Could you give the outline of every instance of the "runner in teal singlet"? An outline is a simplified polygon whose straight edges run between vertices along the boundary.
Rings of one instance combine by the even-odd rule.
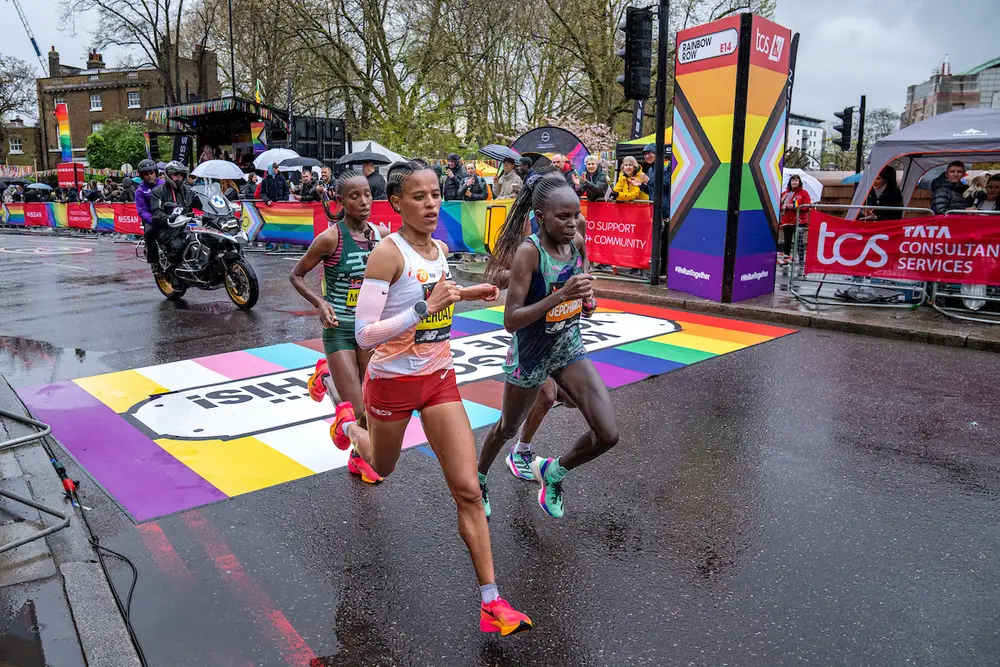
[[[506,374],[501,415],[484,442],[480,458],[481,487],[484,483],[483,472],[521,426],[541,387],[550,376],[582,413],[591,429],[576,441],[569,453],[559,458],[535,458],[530,465],[534,478],[540,483],[539,504],[551,517],[563,516],[562,480],[567,472],[601,455],[618,443],[618,430],[615,415],[606,386],[588,356],[580,338],[578,322],[581,315],[589,317],[596,308],[591,282],[593,278],[584,272],[584,241],[580,224],[580,200],[564,180],[543,178],[535,182],[532,203],[540,229],[517,246],[511,265],[504,319],[505,329],[514,333],[504,370]],[[500,245],[518,237],[513,233],[501,235]],[[499,254],[510,251],[500,248]]]
[[[322,337],[326,358],[319,360],[309,382],[309,394],[315,401],[322,401],[327,393],[326,381],[332,380],[336,390],[343,400],[352,403],[358,416],[364,413],[361,383],[372,353],[358,348],[355,338],[355,311],[368,257],[375,245],[390,230],[368,223],[372,199],[367,179],[359,172],[346,172],[337,179],[335,186],[340,208],[331,225],[314,240],[305,254],[293,268],[290,279],[297,291],[317,309],[323,328]],[[369,484],[382,480],[352,449],[348,461],[348,469]],[[321,261],[323,265],[322,297],[306,284],[305,278]]]

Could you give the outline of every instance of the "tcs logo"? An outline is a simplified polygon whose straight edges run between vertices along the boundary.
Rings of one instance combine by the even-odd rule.
[[[779,62],[781,58],[785,42],[785,37],[777,35],[767,35],[763,33],[758,29],[756,32],[755,49],[759,52],[767,55],[768,60],[775,62]]]
[[[865,241],[865,237],[860,234],[852,233],[845,233],[838,236],[834,233],[828,231],[827,222],[822,222],[819,227],[819,233],[817,249],[817,259],[821,264],[828,265],[837,264],[848,267],[857,266],[863,262],[871,268],[881,268],[887,264],[889,257],[883,248],[879,246],[879,241],[888,241],[890,237],[885,234],[875,234],[868,238],[860,254],[856,257],[849,259],[843,255],[843,244],[847,241]],[[827,240],[835,238],[831,246],[831,254],[827,255]],[[875,258],[868,259],[873,253]]]

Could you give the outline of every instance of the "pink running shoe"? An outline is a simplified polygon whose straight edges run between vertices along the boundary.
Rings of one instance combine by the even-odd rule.
[[[308,391],[311,398],[317,402],[322,402],[327,392],[326,386],[323,382],[324,377],[329,376],[328,364],[326,358],[322,358],[317,361],[314,372],[310,377],[308,381]]]
[[[350,473],[360,476],[365,483],[374,484],[383,481],[383,477],[379,476],[356,450],[352,448],[348,460],[347,467]]]
[[[499,597],[490,603],[481,605],[480,624],[481,631],[487,633],[500,632],[502,637],[518,632],[529,630],[532,626],[532,621],[528,616],[512,608],[510,604],[502,598]]]
[[[356,422],[355,414],[351,402],[337,403],[335,420],[330,429],[331,437],[336,447],[341,450],[347,450],[352,444],[349,437],[344,433],[342,428],[345,423]]]

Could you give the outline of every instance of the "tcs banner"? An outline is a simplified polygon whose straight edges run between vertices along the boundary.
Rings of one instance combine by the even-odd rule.
[[[871,224],[841,219],[814,210],[809,212],[810,220],[806,259],[806,272],[948,283],[1000,285],[1000,216],[962,215],[924,217]]]
[[[588,260],[592,263],[642,269],[648,269],[650,265],[652,230],[652,204],[622,204],[606,202],[588,202],[583,205],[583,213],[587,220],[586,239],[586,251]]]

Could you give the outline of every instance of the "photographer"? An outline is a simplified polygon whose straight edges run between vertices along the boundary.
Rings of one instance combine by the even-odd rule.
[[[453,200],[463,200],[465,191],[465,184],[468,178],[468,174],[461,162],[460,156],[455,153],[449,153],[447,160],[447,166],[445,170],[445,180],[442,194],[444,200],[448,201]]]

